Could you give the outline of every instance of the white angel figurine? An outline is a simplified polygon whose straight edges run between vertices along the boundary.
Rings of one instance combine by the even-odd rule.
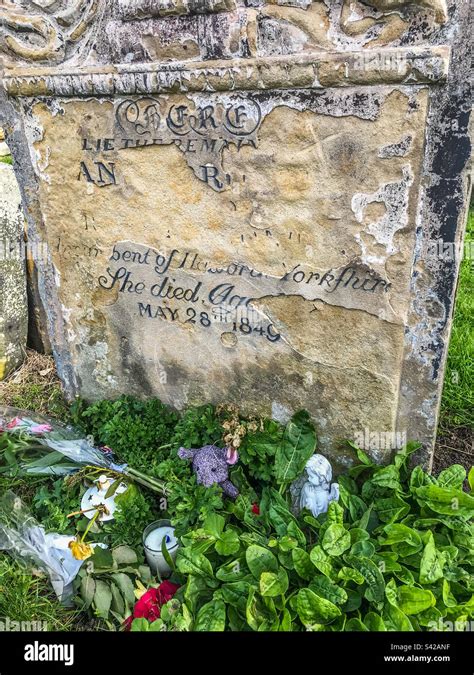
[[[309,509],[315,518],[320,514],[327,512],[330,502],[339,500],[339,486],[336,482],[331,485],[332,475],[332,467],[328,460],[321,454],[314,454],[307,462],[305,468],[307,479],[302,486],[299,501],[299,505],[300,509]]]

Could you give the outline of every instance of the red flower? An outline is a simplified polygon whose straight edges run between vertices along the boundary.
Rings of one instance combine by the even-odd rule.
[[[254,513],[256,515],[260,515],[260,511],[259,506],[257,503],[253,503],[255,504],[252,504],[252,513]]]
[[[124,630],[130,630],[132,622],[136,618],[146,618],[148,621],[153,622],[160,617],[162,605],[166,604],[174,595],[180,586],[168,581],[164,581],[156,588],[152,588],[145,592],[135,605],[132,615],[125,620],[124,625]]]

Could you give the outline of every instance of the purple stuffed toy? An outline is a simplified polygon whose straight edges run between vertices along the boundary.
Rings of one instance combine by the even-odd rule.
[[[237,451],[230,448],[220,448],[214,445],[208,445],[198,449],[186,449],[182,447],[178,451],[178,456],[182,459],[192,460],[193,469],[197,477],[197,482],[207,487],[217,484],[221,486],[225,494],[233,500],[239,495],[239,491],[228,478],[228,466],[235,464],[238,460],[238,455]]]

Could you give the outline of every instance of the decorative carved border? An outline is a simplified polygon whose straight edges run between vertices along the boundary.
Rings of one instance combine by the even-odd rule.
[[[50,96],[79,97],[122,95],[276,89],[314,88],[406,84],[436,84],[446,81],[450,59],[450,48],[446,46],[434,47],[399,48],[338,53],[322,52],[291,56],[169,64],[160,63],[131,65],[127,64],[107,67],[49,68],[15,68],[5,69],[2,84],[10,97]]]

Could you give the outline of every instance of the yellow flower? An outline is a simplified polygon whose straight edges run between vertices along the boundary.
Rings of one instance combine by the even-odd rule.
[[[88,544],[80,540],[75,539],[69,543],[69,547],[75,559],[80,560],[85,560],[90,557],[93,553],[93,548]]]

